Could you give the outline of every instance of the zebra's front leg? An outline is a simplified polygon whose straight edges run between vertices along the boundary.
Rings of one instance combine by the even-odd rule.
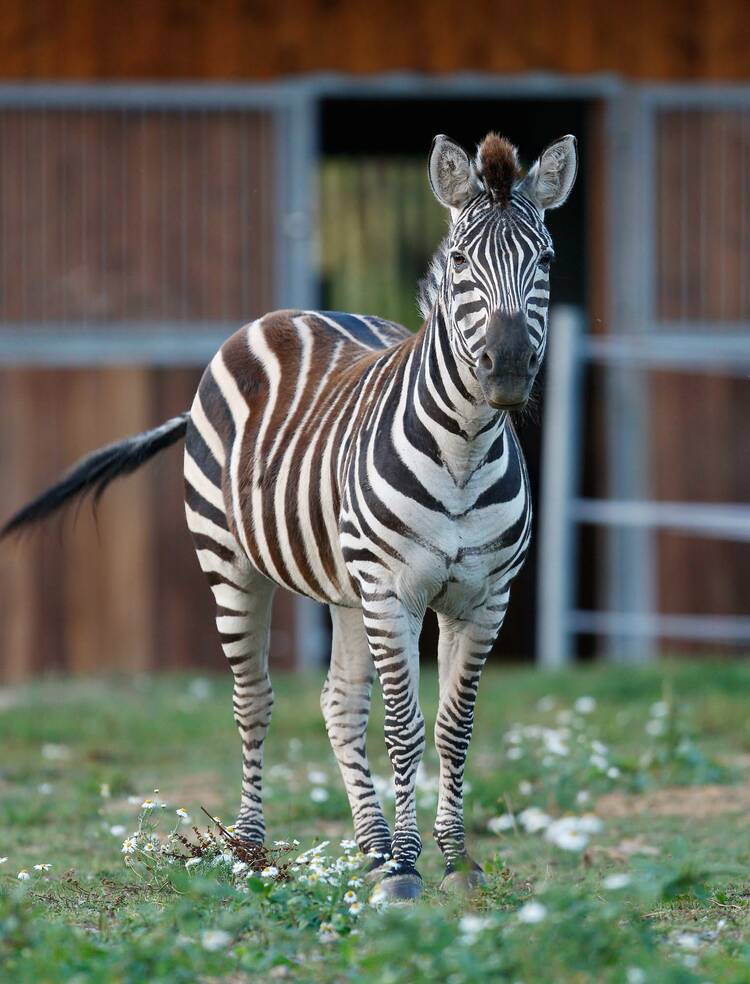
[[[368,879],[373,880],[383,873],[381,865],[391,857],[391,834],[372,780],[366,747],[366,734],[375,670],[366,635],[361,611],[330,605],[333,629],[331,664],[321,696],[321,705],[328,735],[342,775],[352,813],[355,837],[360,850],[371,858]]]
[[[463,788],[465,764],[473,728],[475,704],[481,671],[498,632],[507,606],[507,589],[500,597],[499,606],[501,613],[498,619],[498,608],[483,611],[481,618],[466,621],[439,616],[439,642],[438,649],[440,697],[434,732],[435,745],[440,759],[440,775],[437,813],[433,833],[445,860],[445,875],[441,884],[442,890],[471,891],[485,882],[481,867],[468,854],[465,843]]]
[[[385,713],[385,743],[394,772],[395,790],[395,822],[391,850],[390,872],[380,882],[382,891],[387,897],[396,900],[410,900],[418,897],[422,891],[422,879],[415,867],[422,845],[417,823],[416,806],[416,773],[425,748],[425,725],[418,701],[419,667],[418,643],[421,618],[408,611],[390,591],[374,592],[364,601],[364,622],[370,649],[381,686]]]

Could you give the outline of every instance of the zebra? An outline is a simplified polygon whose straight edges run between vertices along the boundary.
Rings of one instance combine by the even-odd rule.
[[[286,310],[267,314],[231,335],[206,368],[190,410],[154,429],[95,451],[6,523],[3,535],[46,516],[81,492],[100,496],[109,483],[184,437],[185,511],[199,562],[215,597],[217,630],[234,678],[233,709],[242,744],[242,786],[236,834],[260,844],[265,836],[261,789],[264,744],[274,702],[269,670],[271,602],[278,585],[330,606],[333,650],[321,698],[323,718],[348,796],[357,844],[369,860],[368,876],[388,899],[415,899],[424,887],[416,866],[422,848],[415,803],[417,769],[425,747],[425,724],[418,700],[420,627],[428,607],[438,615],[439,698],[434,735],[439,761],[439,794],[433,833],[446,864],[441,889],[470,892],[485,881],[482,870],[466,849],[463,813],[464,772],[480,675],[508,608],[511,583],[524,561],[532,531],[529,480],[511,415],[526,405],[545,352],[552,240],[544,222],[546,210],[563,205],[578,173],[576,140],[571,134],[552,142],[524,175],[516,147],[493,132],[482,141],[474,158],[444,134],[434,138],[427,169],[433,194],[449,212],[449,228],[419,289],[424,325],[415,333],[379,317],[326,311]],[[385,742],[395,777],[395,825],[391,832],[372,779],[365,740],[373,682],[378,678],[385,708]]]

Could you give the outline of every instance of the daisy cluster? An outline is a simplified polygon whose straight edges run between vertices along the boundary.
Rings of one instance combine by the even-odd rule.
[[[573,766],[581,773],[585,773],[615,781],[621,777],[620,767],[614,763],[608,746],[590,733],[586,717],[597,708],[594,697],[584,696],[577,699],[572,709],[561,709],[556,716],[556,726],[513,724],[503,737],[504,750],[507,761],[528,763],[534,772],[559,772],[562,765]],[[540,710],[550,710],[549,698],[543,699],[537,705]]]
[[[320,926],[321,942],[329,942],[341,935],[342,931],[352,932],[351,920],[362,912],[368,899],[364,880],[359,873],[365,858],[359,851],[355,841],[345,838],[339,843],[340,853],[331,851],[331,841],[323,841],[298,854],[299,841],[273,841],[273,849],[277,863],[255,868],[226,851],[206,860],[212,868],[224,863],[230,866],[232,880],[236,888],[244,894],[256,889],[259,883],[273,901],[276,885],[287,906],[302,907],[311,902],[318,913],[323,916]],[[186,868],[192,868],[205,861],[200,858],[190,858],[185,863]]]
[[[31,871],[26,869],[22,869],[18,872],[16,877],[18,881],[25,882],[29,881],[33,878],[32,871],[38,876],[45,876],[51,869],[53,864],[46,862],[41,862],[33,865]],[[4,856],[0,858],[0,865],[5,865],[8,861],[8,857]]]
[[[271,905],[276,902],[320,919],[320,942],[330,942],[346,934],[357,934],[353,924],[368,903],[377,904],[361,875],[361,869],[366,859],[352,839],[341,840],[338,851],[332,850],[330,841],[323,841],[300,853],[299,840],[275,840],[272,847],[259,853],[263,863],[248,863],[247,855],[232,838],[234,828],[221,826],[219,818],[214,819],[229,837],[197,833],[198,845],[191,845],[179,832],[180,824],[190,823],[189,813],[181,807],[174,812],[176,823],[163,837],[157,827],[168,805],[156,799],[148,798],[141,802],[137,829],[124,839],[121,850],[126,864],[140,874],[146,871],[158,877],[163,865],[182,865],[191,876],[211,874],[230,881],[238,892],[266,898]],[[214,936],[208,935],[203,944],[208,950],[218,944]],[[193,846],[196,855],[185,858],[181,852],[187,846]]]
[[[490,831],[497,834],[512,831],[522,831],[531,834],[543,834],[545,839],[560,849],[577,852],[582,850],[588,845],[591,835],[601,832],[604,824],[600,818],[591,813],[587,813],[580,816],[569,815],[558,818],[554,818],[539,808],[531,806],[516,815],[506,813],[490,819],[487,826]]]
[[[591,789],[602,790],[610,788],[621,779],[621,767],[614,762],[609,747],[593,734],[587,719],[596,709],[596,699],[585,694],[577,699],[572,707],[557,710],[554,724],[513,724],[502,737],[505,759],[526,776],[518,782],[518,795],[524,808],[513,810],[510,798],[506,797],[508,811],[489,819],[486,826],[494,834],[515,833],[538,834],[562,850],[580,852],[587,847],[592,836],[603,830],[603,822],[591,812],[554,817],[529,801],[539,796],[546,803],[560,799],[558,792],[562,787],[569,798],[571,789],[575,790],[574,801],[578,808],[585,808],[591,801]],[[556,709],[555,699],[547,696],[538,702],[537,709],[543,713],[553,713]]]

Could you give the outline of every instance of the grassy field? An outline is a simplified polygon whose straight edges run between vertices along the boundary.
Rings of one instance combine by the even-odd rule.
[[[431,837],[437,761],[428,749],[418,797],[425,847],[420,866],[428,889],[418,905],[383,907],[359,879],[354,851],[339,842],[352,836],[347,806],[318,711],[319,679],[276,679],[276,710],[267,747],[267,816],[270,840],[300,840],[300,846],[276,849],[271,871],[241,867],[227,852],[186,863],[168,858],[160,845],[174,827],[194,842],[195,836],[174,810],[182,808],[205,830],[201,807],[231,823],[237,802],[239,753],[226,678],[156,677],[70,682],[54,680],[16,691],[0,691],[0,980],[18,982],[177,982],[181,981],[460,982],[733,982],[750,981],[750,707],[750,664],[668,664],[649,670],[598,669],[556,675],[492,668],[482,681],[468,776],[467,825],[471,847],[489,874],[489,886],[473,899],[446,898],[437,892],[442,862]],[[369,747],[389,805],[389,770],[382,743],[382,709],[376,700]],[[421,701],[429,723],[434,712],[436,680],[425,673]],[[298,864],[297,855],[322,839],[331,843]],[[123,854],[123,841],[140,825],[141,834]],[[141,810],[144,799],[167,805]]]

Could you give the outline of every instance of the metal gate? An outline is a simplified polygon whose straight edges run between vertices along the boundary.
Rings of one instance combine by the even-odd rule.
[[[603,635],[611,658],[635,663],[654,657],[658,639],[676,638],[714,643],[750,642],[750,584],[733,543],[750,543],[750,448],[745,425],[750,409],[750,187],[750,88],[632,87],[611,104],[609,116],[609,253],[611,322],[605,335],[588,334],[577,312],[562,311],[551,329],[550,388],[547,398],[545,473],[541,528],[539,661],[552,667],[573,658],[576,634]],[[579,442],[582,368],[598,365],[606,375],[608,495],[602,500],[580,499],[576,455]],[[593,524],[610,532],[601,579],[606,586],[606,607],[599,611],[579,611],[575,604],[575,548],[581,524]],[[720,590],[732,596],[739,610],[720,614],[684,610],[686,590],[678,597],[675,584],[696,581],[692,604],[707,602],[724,569],[731,572]],[[689,540],[707,537],[719,542],[697,553]],[[673,598],[683,601],[682,611],[668,610]],[[690,501],[675,501],[675,490],[681,490]]]

